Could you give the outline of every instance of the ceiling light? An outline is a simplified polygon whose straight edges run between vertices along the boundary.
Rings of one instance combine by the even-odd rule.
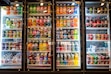
[[[104,3],[102,1],[101,6],[104,6]]]

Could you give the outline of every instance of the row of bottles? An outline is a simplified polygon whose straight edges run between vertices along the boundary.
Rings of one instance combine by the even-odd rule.
[[[38,17],[32,16],[34,17],[29,17],[28,20],[28,24],[29,28],[31,26],[51,26],[51,17],[49,16],[36,16]]]
[[[57,52],[62,52],[60,51],[64,52],[71,51],[69,52],[74,51],[79,51],[78,48],[79,50],[78,46],[79,46],[78,42],[57,42],[56,44],[56,48]]]
[[[109,35],[107,34],[87,34],[86,37],[87,35],[87,40],[108,40]]]
[[[16,43],[12,42],[7,43],[9,42],[5,43],[2,43],[2,50],[22,50],[22,43],[20,42],[14,42]]]
[[[37,28],[28,28],[27,34],[28,32],[28,38],[51,38],[51,27],[41,27]]]
[[[76,29],[58,29],[56,32],[56,38],[59,39],[73,39],[77,40],[78,38],[78,30]]]
[[[77,14],[78,12],[78,8],[77,3],[75,7],[75,5],[67,4],[56,4],[56,14]]]
[[[15,53],[9,52],[2,52],[2,55],[1,62],[4,66],[4,64],[15,65],[21,64],[21,61],[22,57],[21,53],[19,53],[13,52]]]
[[[36,40],[38,41],[32,40],[34,41],[29,41],[27,45],[27,50],[30,51],[51,51],[51,42],[48,40],[42,40],[44,41],[40,40],[42,41]]]
[[[47,52],[48,53],[28,53],[28,64],[29,64],[42,65],[43,67],[45,64],[49,65],[47,64],[51,64],[51,53]],[[44,65],[43,65],[43,64],[44,64]]]
[[[66,53],[68,54],[64,53],[66,54],[57,54],[57,61],[56,59],[57,66],[61,65],[74,66],[79,66],[79,54],[77,53]]]
[[[59,16],[61,17],[57,16],[56,19],[56,27],[78,27],[78,17],[74,16]]]
[[[87,54],[87,64],[109,64],[109,58],[108,54]]]
[[[21,15],[23,11],[23,9],[22,5],[18,5],[20,6],[6,6],[5,10],[6,8],[6,14],[9,15]]]
[[[22,28],[23,23],[22,22],[22,18],[12,18],[6,17],[5,19],[5,23],[4,28],[12,28],[10,29],[15,28]]]
[[[94,14],[92,13],[97,14],[107,14],[108,13],[108,9],[105,7],[87,7],[86,9],[86,13],[90,14]]]
[[[38,4],[33,4],[29,5],[29,13],[32,14],[50,14],[51,12],[51,8],[50,4],[45,4],[42,6],[41,6]]]
[[[3,37],[8,38],[22,38],[22,31],[10,30],[9,31],[5,30],[4,32],[3,30]]]
[[[86,27],[108,27],[108,23],[107,16],[100,16],[96,17],[86,17]]]

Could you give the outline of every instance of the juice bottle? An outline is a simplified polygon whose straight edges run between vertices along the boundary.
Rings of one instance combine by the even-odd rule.
[[[47,25],[50,26],[51,26],[51,19],[49,15],[47,18]]]
[[[40,13],[42,14],[44,10],[44,7],[42,5],[40,8]]]
[[[66,8],[66,4],[64,4],[63,9],[63,14],[66,14],[67,9]]]
[[[63,4],[60,4],[60,10],[59,8],[60,14],[63,14]]]
[[[38,6],[34,5],[33,10],[35,14],[36,12],[36,7]]]
[[[77,40],[78,38],[78,30],[76,28],[74,31],[74,39]]]
[[[60,20],[60,27],[63,27],[63,21],[64,23],[63,18],[61,15]]]
[[[33,19],[32,24],[32,26],[36,26],[36,18],[35,17],[31,18]]]
[[[67,57],[68,65],[71,65],[71,56],[72,55],[68,54],[67,55],[68,59]]]
[[[63,54],[61,54],[60,63],[61,65],[65,64],[63,62]]]
[[[48,14],[51,14],[51,8],[49,3],[48,6]]]
[[[60,8],[58,3],[56,6],[56,14],[61,14],[59,12]]]
[[[60,27],[60,18],[58,16],[56,19],[56,27]]]
[[[64,65],[67,65],[68,61],[67,63],[67,56],[68,55],[64,54]]]
[[[78,66],[79,64],[79,57],[78,53],[75,53],[74,60],[74,66]]]
[[[28,26],[32,26],[32,17],[29,17],[28,20]]]

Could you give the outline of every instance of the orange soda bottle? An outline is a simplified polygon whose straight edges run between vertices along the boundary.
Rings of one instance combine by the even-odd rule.
[[[28,20],[28,26],[32,26],[32,17],[29,17]]]
[[[56,27],[60,27],[60,20],[58,16],[56,19]]]
[[[60,4],[57,4],[56,9],[56,14],[59,14],[59,8],[60,10],[59,5]]]
[[[61,3],[60,5],[60,10],[59,8],[60,14],[63,14],[63,7]]]
[[[48,5],[48,14],[52,13],[51,12],[51,8],[49,3]]]
[[[78,25],[78,18],[76,17],[73,19],[74,27],[77,27]]]
[[[67,8],[66,10],[66,4],[64,4],[63,9],[63,14],[67,14],[66,13]]]

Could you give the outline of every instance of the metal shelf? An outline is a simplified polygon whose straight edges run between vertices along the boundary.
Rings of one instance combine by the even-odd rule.
[[[108,16],[108,14],[86,14],[86,16]]]
[[[55,41],[65,41],[63,42],[67,41],[65,42],[70,41],[78,41],[80,40],[68,39],[61,40],[63,39],[58,39]]]
[[[2,52],[22,52],[22,50],[2,50]]]
[[[3,37],[2,39],[23,39],[21,38],[7,38]]]
[[[3,28],[3,30],[22,30],[22,28],[13,28],[11,29],[12,28],[7,29],[9,28],[5,29],[7,28]]]
[[[50,52],[52,51],[29,51],[27,52],[32,52],[41,53],[45,53]]]
[[[91,30],[99,30],[110,29],[107,27],[92,27],[88,28],[90,27],[86,27],[86,29]]]
[[[58,51],[55,53],[79,53],[79,51]]]
[[[78,27],[58,27],[55,29],[78,29]]]
[[[41,14],[30,14],[29,12],[29,16],[51,16],[51,14],[43,14],[45,13]]]
[[[51,66],[51,64],[28,64],[28,66]]]
[[[78,16],[78,14],[56,14],[56,16]]]
[[[28,40],[51,40],[51,38],[28,38]]]
[[[94,41],[97,42],[95,41],[99,42],[110,41],[108,40],[86,40],[89,41]]]

